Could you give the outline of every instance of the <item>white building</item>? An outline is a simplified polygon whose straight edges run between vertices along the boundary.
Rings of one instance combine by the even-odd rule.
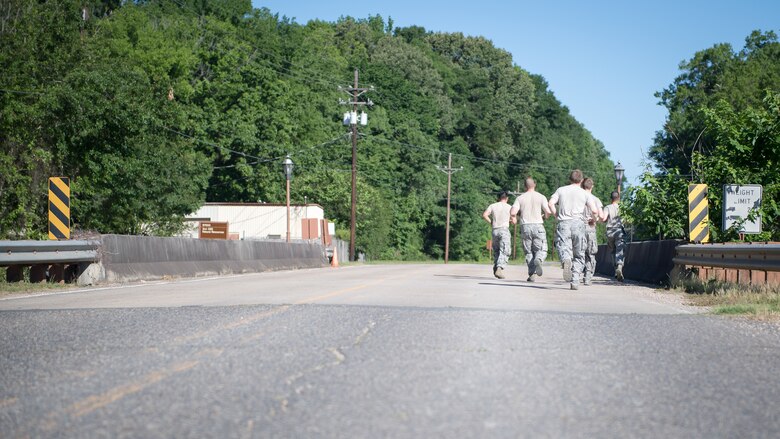
[[[198,238],[198,224],[203,221],[220,222],[227,222],[231,239],[285,239],[287,232],[287,210],[285,204],[249,203],[205,203],[200,209],[187,218],[190,228],[181,235]],[[290,205],[290,239],[321,239],[324,214],[322,206],[315,204]]]

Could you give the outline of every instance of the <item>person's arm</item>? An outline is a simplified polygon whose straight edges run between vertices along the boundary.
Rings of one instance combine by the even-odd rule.
[[[548,205],[548,200],[542,195],[543,200],[544,198],[544,203],[542,203],[542,207],[544,215],[543,214],[543,219],[547,219],[554,214]]]
[[[519,197],[517,197],[510,210],[510,223],[515,224],[517,224],[517,214],[519,211]]]
[[[548,207],[550,210],[552,216],[556,215],[556,211],[555,206],[558,202],[559,194],[557,190],[556,191],[550,198],[548,203]]]
[[[490,218],[491,210],[491,208],[489,207],[483,212],[482,216],[485,221],[492,225],[492,222]]]
[[[587,204],[591,211],[594,219],[600,217],[600,212],[596,205],[595,200],[593,197],[589,197],[588,202]]]
[[[603,204],[602,204],[599,199],[596,206],[598,211],[598,215],[596,215],[595,220],[597,222],[603,222],[606,220],[602,217],[603,211]]]
[[[606,222],[609,216],[609,214],[606,206],[601,210],[600,215],[600,217],[602,222]]]

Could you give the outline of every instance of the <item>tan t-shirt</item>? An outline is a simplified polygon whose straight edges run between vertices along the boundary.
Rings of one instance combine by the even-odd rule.
[[[620,217],[619,208],[618,204],[610,204],[605,206],[603,210],[605,216],[607,216],[606,225],[608,230],[614,230],[622,228],[622,221]]]
[[[508,203],[499,201],[490,205],[487,209],[488,214],[492,216],[492,226],[495,230],[495,228],[509,228],[510,214],[511,207]]]
[[[513,204],[511,213],[520,214],[521,224],[543,224],[543,218],[542,213],[549,208],[546,207],[548,201],[546,197],[540,193],[535,191],[530,191],[522,194],[516,198]]]
[[[575,184],[559,187],[551,197],[550,201],[553,205],[558,204],[557,213],[557,219],[561,221],[578,219],[576,220],[582,220],[584,211],[588,203],[590,194],[578,185]]]
[[[592,225],[588,224],[593,217],[593,214],[591,210],[586,207],[583,213],[583,217],[587,230],[594,231],[597,229],[595,223]],[[594,201],[596,208],[601,212],[603,205],[599,198],[591,194],[590,193],[590,198]]]

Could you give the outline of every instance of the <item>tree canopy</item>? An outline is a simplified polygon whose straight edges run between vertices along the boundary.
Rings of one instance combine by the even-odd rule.
[[[314,20],[302,25],[265,9],[253,9],[249,0],[205,2],[191,0],[109,1],[52,0],[37,2],[10,0],[0,18],[0,177],[0,237],[35,239],[46,232],[46,181],[49,176],[69,176],[72,182],[72,216],[75,227],[105,233],[175,234],[184,218],[206,201],[281,202],[285,197],[280,162],[288,152],[297,164],[291,199],[320,203],[341,234],[349,227],[351,146],[341,121],[340,86],[352,83],[353,69],[359,69],[361,84],[373,85],[368,127],[361,127],[359,146],[357,249],[375,258],[412,259],[441,257],[444,247],[446,176],[436,168],[452,153],[454,166],[464,166],[453,178],[451,258],[467,260],[479,258],[489,234],[479,216],[500,189],[512,189],[529,174],[537,179],[539,190],[547,194],[565,183],[568,170],[577,167],[596,180],[596,194],[605,199],[612,188],[612,161],[602,145],[556,99],[543,77],[520,68],[509,54],[485,38],[427,31],[421,27],[393,28],[392,19],[343,17],[334,23]]]
[[[628,198],[628,216],[634,219],[638,238],[684,238],[687,234],[686,186],[688,182],[709,184],[710,229],[714,239],[720,242],[737,238],[738,227],[723,231],[721,223],[724,184],[761,184],[764,189],[761,213],[764,233],[746,237],[752,240],[780,240],[780,211],[777,206],[780,195],[780,55],[780,43],[775,32],[754,31],[746,38],[744,48],[737,52],[728,44],[718,44],[696,53],[691,59],[680,64],[681,74],[665,89],[656,95],[668,111],[666,123],[656,136],[649,155],[659,170],[654,176],[649,168],[643,177],[643,184],[633,189]]]

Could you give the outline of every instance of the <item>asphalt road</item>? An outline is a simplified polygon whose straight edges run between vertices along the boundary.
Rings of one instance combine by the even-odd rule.
[[[548,267],[541,282],[527,284],[521,267],[510,267],[508,281],[491,278],[489,266],[451,264],[366,266],[284,272],[84,290],[0,300],[0,437],[260,437],[780,437],[778,361],[780,357],[780,331],[776,325],[697,314],[668,294],[637,285],[623,285],[603,279],[576,292],[568,290],[557,269]]]

